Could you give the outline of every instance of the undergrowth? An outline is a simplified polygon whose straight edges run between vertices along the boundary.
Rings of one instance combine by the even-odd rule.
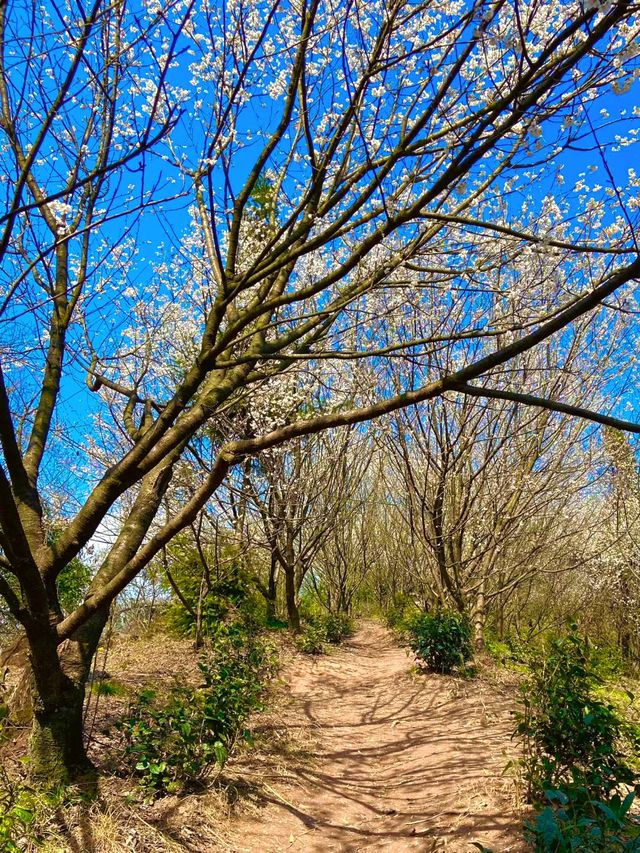
[[[25,848],[25,843],[33,837],[33,826],[36,816],[36,809],[35,800],[31,789],[10,777],[4,765],[0,762],[0,852],[5,853],[21,853]],[[9,738],[5,727],[7,716],[7,706],[0,703],[0,746]]]
[[[421,613],[414,616],[407,622],[407,636],[409,645],[420,661],[428,670],[442,674],[450,673],[456,668],[462,666],[472,658],[471,627],[468,620],[460,614],[442,611],[438,611],[433,614]]]
[[[337,645],[353,634],[354,627],[352,619],[345,614],[324,614],[310,616],[308,621],[297,641],[298,648],[308,654],[323,654],[326,644]]]
[[[163,696],[150,689],[140,692],[130,708],[127,717],[119,724],[126,741],[125,755],[130,761],[143,789],[148,797],[179,792],[202,783],[215,770],[223,767],[235,745],[241,740],[250,741],[250,732],[245,726],[251,713],[262,708],[266,682],[276,669],[274,648],[260,636],[249,633],[244,626],[223,625],[198,663],[202,681],[196,689],[176,684]]]
[[[603,681],[598,671],[602,667],[588,641],[579,635],[572,625],[569,634],[550,642],[546,651],[531,656],[529,674],[522,685],[521,709],[517,714],[516,735],[522,743],[523,756],[520,763],[527,786],[528,799],[534,804],[535,817],[525,823],[525,836],[537,853],[617,853],[640,853],[640,826],[631,815],[638,783],[638,776],[631,759],[640,744],[639,730],[623,716],[618,708],[597,693]]]

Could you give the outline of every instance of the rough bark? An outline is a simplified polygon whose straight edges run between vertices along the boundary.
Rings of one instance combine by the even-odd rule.
[[[295,574],[295,569],[292,567],[285,570],[285,589],[286,595],[287,617],[289,629],[294,633],[300,633],[301,628],[299,611],[297,600],[297,592]]]
[[[29,747],[29,773],[32,783],[43,789],[53,789],[79,780],[93,771],[86,752],[83,728],[83,711],[86,685],[90,672],[92,661],[107,619],[108,611],[100,611],[71,639],[58,646],[53,630],[44,637],[41,630],[34,636],[28,632],[29,656],[34,678],[33,703],[33,721]]]

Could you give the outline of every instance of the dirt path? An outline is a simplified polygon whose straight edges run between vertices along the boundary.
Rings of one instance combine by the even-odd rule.
[[[291,698],[283,723],[297,729],[295,740],[308,746],[310,757],[304,761],[272,761],[267,770],[261,764],[260,806],[255,815],[236,823],[231,845],[225,849],[234,853],[281,853],[285,851],[315,853],[354,853],[360,851],[447,851],[451,853],[475,851],[472,841],[480,842],[496,853],[523,850],[508,784],[500,774],[510,748],[508,702],[481,682],[410,674],[411,660],[380,625],[366,623],[350,642],[333,654],[315,659],[299,656],[284,672]]]

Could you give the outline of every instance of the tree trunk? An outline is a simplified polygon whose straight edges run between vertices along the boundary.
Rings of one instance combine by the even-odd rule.
[[[34,716],[29,746],[29,773],[31,781],[39,787],[50,789],[68,784],[91,770],[91,765],[85,751],[82,720],[85,690],[83,684],[75,685],[71,679],[64,679],[58,690],[45,697],[38,695],[34,702]]]
[[[274,622],[277,617],[277,560],[272,553],[266,600],[266,616],[267,622]]]
[[[474,644],[476,653],[481,653],[484,649],[485,642],[484,639],[484,630],[486,619],[486,609],[485,586],[486,580],[484,577],[478,592],[474,610],[474,617],[473,621],[474,631]]]
[[[295,572],[295,568],[292,566],[286,568],[285,575],[285,586],[286,596],[287,616],[289,629],[294,633],[300,633],[301,628],[299,611],[297,601],[297,594]]]
[[[273,597],[269,596],[266,600],[266,620],[267,624],[273,624],[277,619],[277,612],[275,596]]]
[[[33,721],[29,747],[29,773],[31,781],[39,788],[50,789],[66,785],[88,775],[93,769],[86,753],[83,735],[83,712],[86,684],[90,673],[92,661],[107,619],[107,612],[101,612],[94,615],[73,638],[58,646],[54,629],[28,631],[29,656],[34,678]]]

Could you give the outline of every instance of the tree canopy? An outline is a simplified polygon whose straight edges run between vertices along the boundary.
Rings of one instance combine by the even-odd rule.
[[[487,2],[263,0],[144,2],[41,4],[8,0],[0,10],[1,254],[0,493],[0,594],[28,637],[38,698],[36,736],[67,765],[82,763],[82,741],[70,745],[59,711],[82,700],[86,667],[115,597],[192,521],[239,461],[298,437],[374,418],[453,394],[532,405],[640,432],[640,426],[615,416],[610,404],[635,368],[623,359],[635,348],[632,287],[640,272],[636,235],[638,176],[624,166],[624,153],[637,139],[637,113],[629,98],[639,74],[637,4],[623,2]],[[81,604],[64,611],[56,579],[105,528],[113,532]],[[173,477],[185,462],[196,472],[170,518],[160,511]],[[58,507],[57,535],[48,532],[44,504]],[[584,378],[595,374],[604,381],[596,388]]]

